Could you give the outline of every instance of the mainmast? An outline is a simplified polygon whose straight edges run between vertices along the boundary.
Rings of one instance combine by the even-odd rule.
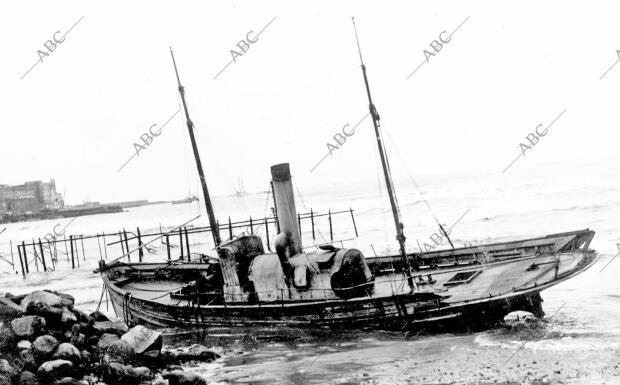
[[[352,18],[361,65],[369,103],[370,114],[372,118],[380,157],[383,169],[385,181],[389,197],[397,234],[395,238],[399,241],[400,253],[403,264],[403,271],[407,278],[411,290],[418,290],[411,274],[411,265],[407,256],[405,245],[406,238],[403,231],[403,224],[400,216],[400,212],[395,195],[394,187],[387,158],[383,144],[383,141],[380,129],[380,117],[372,101],[366,70],[363,60],[355,23],[354,18]]]
[[[182,101],[186,118],[187,125],[194,155],[200,180],[202,188],[210,226],[215,246],[219,246],[221,243],[219,228],[215,217],[202,166],[193,131],[194,126],[189,116],[188,110],[185,98],[184,88],[181,84],[173,52],[171,48],[170,49],[172,58],[178,84],[178,88]]]

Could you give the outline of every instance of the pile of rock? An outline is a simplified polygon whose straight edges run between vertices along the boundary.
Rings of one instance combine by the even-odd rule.
[[[70,295],[49,291],[36,291],[26,295],[0,297],[0,385],[75,384],[149,384],[168,385],[206,384],[203,378],[185,370],[178,364],[188,361],[212,361],[220,356],[200,345],[193,346],[188,350],[162,350],[162,335],[158,332],[139,325],[129,329],[124,323],[110,320],[99,312],[88,314],[74,308],[74,299]]]

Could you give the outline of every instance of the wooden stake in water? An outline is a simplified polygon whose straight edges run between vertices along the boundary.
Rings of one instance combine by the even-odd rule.
[[[22,254],[21,249],[19,243],[17,246],[18,251],[18,255],[21,269],[23,277],[25,277],[26,274],[24,268],[24,264],[22,260]]]

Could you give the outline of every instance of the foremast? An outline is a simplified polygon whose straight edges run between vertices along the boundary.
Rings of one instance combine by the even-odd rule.
[[[406,238],[404,234],[400,211],[397,201],[388,161],[384,146],[380,128],[380,118],[378,113],[372,100],[365,65],[363,61],[361,50],[354,18],[352,18],[359,55],[369,104],[369,110],[373,122],[378,148],[383,170],[386,185],[388,193],[397,234],[396,238],[398,242],[403,265],[403,272],[407,278],[409,286],[412,291],[418,289],[412,276],[411,267],[406,251],[405,242]]]
[[[219,227],[214,214],[213,208],[205,178],[193,130],[194,126],[190,118],[185,98],[184,88],[181,84],[172,48],[170,49],[178,85],[178,89],[182,100],[189,134],[200,180],[211,230],[214,242],[216,247],[221,244],[221,239],[219,231]]]

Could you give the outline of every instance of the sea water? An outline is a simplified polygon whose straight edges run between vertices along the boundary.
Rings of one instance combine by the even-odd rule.
[[[620,258],[614,260],[620,247],[620,169],[600,162],[550,165],[534,169],[526,167],[524,158],[507,172],[496,171],[420,176],[416,181],[419,188],[408,178],[397,179],[397,189],[409,250],[432,246],[433,233],[439,233],[435,217],[451,231],[451,240],[457,246],[504,241],[588,228],[597,231],[590,247],[598,251],[600,260],[587,272],[542,292],[545,323],[530,330],[509,331],[501,328],[466,334],[409,334],[405,332],[347,332],[323,331],[290,338],[276,335],[264,339],[235,337],[216,342],[199,333],[182,333],[169,338],[169,342],[182,345],[196,342],[215,343],[224,357],[213,364],[191,367],[214,383],[290,384],[495,383],[620,383]],[[344,246],[359,248],[367,256],[397,251],[392,217],[386,194],[376,182],[344,182],[338,185],[297,189],[296,203],[299,212],[327,212],[353,209],[358,233],[357,237],[349,213],[333,215],[333,238]],[[112,259],[122,254],[119,244],[109,245],[107,257],[91,239],[86,247],[85,259],[80,253],[79,268],[73,269],[63,253],[54,272],[37,273],[31,264],[29,274],[23,279],[17,262],[14,268],[0,260],[0,292],[23,293],[42,288],[62,291],[74,295],[79,309],[92,310],[98,307],[113,316],[111,306],[107,308],[100,277],[93,272],[100,258]],[[204,213],[199,203],[161,204],[127,209],[122,213],[78,217],[66,227],[66,234],[85,235],[140,229],[142,233],[166,231]],[[224,196],[213,198],[217,216],[224,225],[230,216],[233,221],[267,216],[271,214],[272,198],[267,193],[251,193],[244,197]],[[0,256],[10,261],[9,242],[38,239],[69,223],[70,218],[1,225],[5,230],[0,236]],[[328,217],[316,218],[315,241],[308,221],[302,224],[304,245],[310,247],[330,241]],[[212,254],[209,236],[189,235],[193,252]],[[165,247],[159,240],[150,245],[153,253],[146,252],[145,261],[166,259]],[[207,226],[205,214],[186,226]],[[264,237],[265,227],[256,226],[253,230]],[[118,235],[106,238],[108,245],[119,240]],[[449,248],[445,241],[437,248]]]

